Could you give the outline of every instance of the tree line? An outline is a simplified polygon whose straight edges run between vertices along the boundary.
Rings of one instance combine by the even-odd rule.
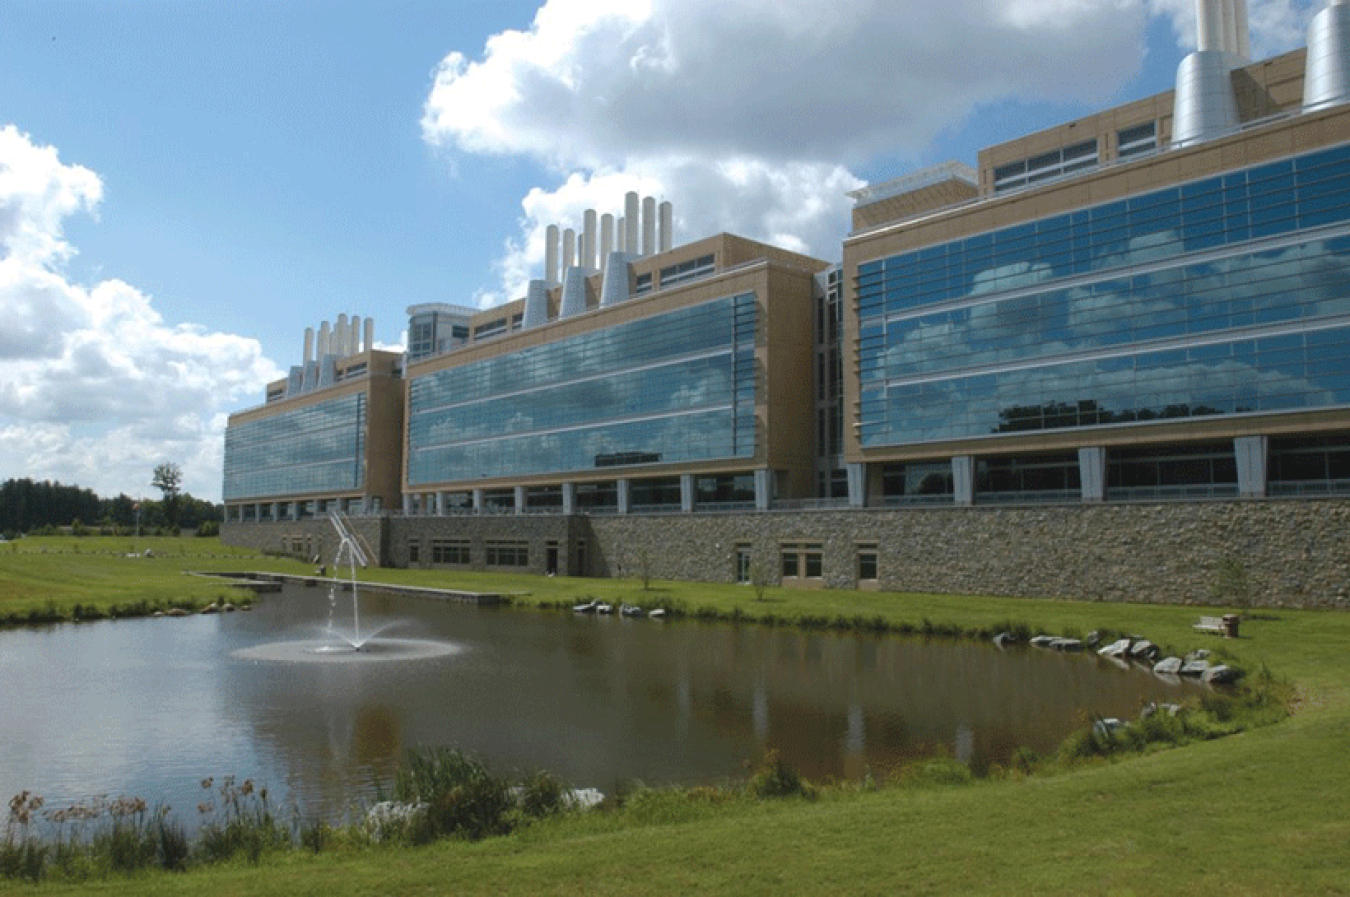
[[[163,500],[137,499],[121,494],[113,498],[100,497],[90,489],[48,481],[36,481],[26,478],[5,480],[0,486],[0,533],[9,538],[22,534],[33,534],[67,528],[73,532],[119,534],[133,532],[137,526],[138,505],[142,533],[176,533],[179,528],[216,531],[223,516],[222,506],[190,495],[166,492]]]

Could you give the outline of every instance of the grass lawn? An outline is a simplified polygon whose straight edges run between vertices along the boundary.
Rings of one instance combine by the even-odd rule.
[[[1297,711],[1283,722],[1213,741],[1028,776],[1011,775],[961,784],[928,784],[920,770],[911,781],[873,789],[849,786],[824,790],[818,800],[701,800],[678,794],[633,802],[621,809],[537,824],[507,837],[471,844],[449,840],[421,848],[336,849],[315,855],[299,851],[266,855],[257,867],[243,863],[70,886],[0,884],[21,893],[204,894],[639,894],[945,894],[963,892],[1154,895],[1159,893],[1350,894],[1350,613],[1273,610],[1248,615],[1237,641],[1195,633],[1198,608],[973,597],[765,590],[763,602],[747,587],[674,583],[541,578],[371,569],[362,578],[496,592],[528,592],[517,600],[552,606],[590,597],[649,605],[655,598],[685,608],[789,620],[882,617],[894,625],[949,624],[963,630],[987,629],[1012,621],[1057,634],[1104,628],[1138,633],[1175,648],[1221,647],[1249,672],[1266,667],[1297,686]],[[264,569],[310,573],[305,565],[232,553],[214,540],[170,540],[149,563],[91,551],[100,540],[32,540],[0,548],[0,611],[14,602],[127,600],[148,594],[209,598],[183,569]]]

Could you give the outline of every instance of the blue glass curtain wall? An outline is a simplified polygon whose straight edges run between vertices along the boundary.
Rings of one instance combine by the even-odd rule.
[[[227,501],[264,497],[352,491],[364,488],[366,394],[357,393],[227,428],[225,440],[223,497]]]
[[[754,406],[757,376],[754,355],[756,316],[754,295],[745,293],[418,377],[410,383],[409,483],[424,484],[488,477],[574,471],[630,463],[675,462],[752,456],[755,448]]]
[[[1325,407],[1350,403],[1350,170],[1350,147],[1342,147],[868,263],[858,268],[862,445],[867,446],[962,438],[991,433],[1138,421],[1196,415]],[[1296,231],[1323,228],[1300,242]]]

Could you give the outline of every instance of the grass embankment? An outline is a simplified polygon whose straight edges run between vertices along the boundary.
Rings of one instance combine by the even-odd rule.
[[[231,571],[263,568],[280,572],[312,572],[312,568],[292,561],[264,558],[253,552],[222,546],[218,539],[155,537],[30,537],[0,545],[0,626],[141,615],[176,607],[192,611],[221,598],[238,598],[248,595],[219,581],[184,575],[188,571]]]
[[[78,891],[117,894],[242,893],[255,894],[392,893],[665,894],[698,892],[752,894],[1013,892],[1153,894],[1178,890],[1251,894],[1350,893],[1350,614],[1273,610],[1244,619],[1240,640],[1195,634],[1196,608],[938,596],[766,590],[763,602],[745,587],[657,583],[647,592],[640,583],[370,570],[362,575],[418,584],[502,592],[528,590],[527,604],[568,604],[589,597],[651,605],[653,598],[730,615],[819,620],[882,619],[895,628],[979,631],[1013,620],[1053,633],[1108,629],[1141,634],[1174,647],[1220,647],[1250,672],[1266,668],[1291,679],[1298,692],[1297,713],[1281,723],[1175,749],[958,784],[928,781],[922,770],[890,786],[825,788],[816,800],[760,800],[697,791],[645,795],[620,809],[531,824],[509,836],[476,842],[442,841],[418,849],[382,847],[265,854],[260,863],[202,867],[186,874],[161,873],[81,885]],[[286,562],[253,560],[248,569],[273,568]],[[52,882],[34,889],[41,894],[70,888]],[[0,559],[0,590],[11,571]],[[175,576],[169,552],[161,576]]]

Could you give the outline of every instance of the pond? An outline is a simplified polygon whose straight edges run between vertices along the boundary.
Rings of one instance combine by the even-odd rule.
[[[412,659],[350,658],[341,662],[308,663],[271,659],[260,648],[291,640],[320,638],[331,611],[350,617],[350,596],[298,585],[262,599],[251,613],[74,624],[0,632],[0,797],[31,789],[54,807],[95,796],[137,796],[168,803],[186,820],[195,816],[205,776],[251,778],[313,815],[339,822],[375,793],[410,747],[449,746],[467,751],[501,773],[554,772],[573,785],[609,791],[622,784],[715,784],[738,778],[771,747],[811,779],[855,779],[928,754],[1002,762],[1020,745],[1045,753],[1095,715],[1133,717],[1148,700],[1176,700],[1179,690],[1142,669],[1123,669],[1098,657],[954,642],[772,628],[495,609],[362,591],[362,628],[442,647]]]

